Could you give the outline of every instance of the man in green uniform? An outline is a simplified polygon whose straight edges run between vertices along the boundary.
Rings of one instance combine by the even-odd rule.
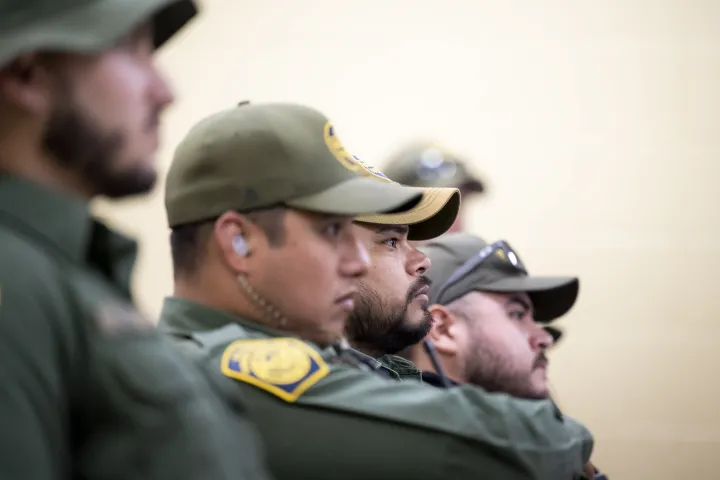
[[[154,66],[153,52],[196,14],[194,2],[163,0],[1,0],[0,7],[0,385],[0,478],[6,480],[92,479],[227,480],[266,478],[255,434],[240,408],[233,414],[206,377],[132,308],[129,282],[136,251],[135,243],[117,234],[91,216],[88,203],[97,196],[118,197],[149,192],[157,177],[152,164],[158,141],[159,113],[173,100],[171,89]]]
[[[565,421],[550,402],[521,400],[467,386],[445,391],[414,382],[392,382],[372,372],[349,351],[343,333],[358,281],[368,270],[368,253],[356,237],[352,218],[359,214],[388,213],[404,200],[415,200],[416,190],[394,184],[345,150],[332,124],[323,115],[307,107],[284,104],[243,105],[217,113],[197,124],[180,144],[168,174],[165,197],[175,270],[175,296],[165,300],[160,326],[211,374],[222,372],[233,389],[228,399],[244,398],[261,433],[275,478],[354,479],[571,479],[591,454],[593,440],[583,427]]]
[[[460,193],[458,189],[425,187],[424,197],[433,198],[440,195],[451,200],[443,204],[436,204],[438,208],[429,208],[419,205],[410,212],[395,214],[365,215],[356,218],[355,233],[368,251],[371,260],[368,272],[358,283],[358,293],[355,298],[355,307],[349,316],[346,328],[346,337],[356,352],[377,372],[394,379],[421,379],[421,372],[411,361],[396,354],[408,347],[422,341],[430,330],[432,322],[427,295],[430,283],[426,274],[431,265],[427,256],[416,247],[416,242],[429,240],[443,235],[454,223],[458,215]]]
[[[522,398],[549,398],[550,392],[547,375],[548,363],[546,353],[560,337],[561,331],[548,325],[570,311],[576,302],[579,290],[579,278],[564,276],[530,276],[517,251],[505,241],[488,243],[479,237],[465,233],[454,233],[428,242],[422,248],[434,267],[426,274],[431,283],[428,293],[432,326],[428,336],[435,348],[436,359],[430,359],[421,342],[413,346],[409,357],[422,371],[422,380],[433,385],[470,383],[491,391],[504,392]],[[590,478],[602,479],[607,478],[589,463],[586,470]]]

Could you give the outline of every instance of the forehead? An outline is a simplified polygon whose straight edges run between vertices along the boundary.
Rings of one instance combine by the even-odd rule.
[[[501,293],[497,292],[486,292],[474,291],[465,295],[464,299],[470,306],[475,307],[492,306],[503,307],[510,306],[514,304],[522,304],[525,306],[532,307],[533,305],[532,301],[528,293],[524,292]]]
[[[287,226],[291,228],[295,225],[296,226],[313,224],[336,221],[339,222],[351,222],[353,217],[341,215],[306,211],[291,209],[287,209]]]
[[[369,237],[380,235],[392,235],[406,238],[409,231],[409,225],[392,225],[372,224],[360,222],[355,222],[355,225],[359,233],[364,236]]]

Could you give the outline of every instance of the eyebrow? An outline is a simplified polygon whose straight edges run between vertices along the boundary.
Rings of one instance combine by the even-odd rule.
[[[406,236],[409,231],[409,225],[376,225],[375,228],[376,233],[381,234],[391,233],[395,233],[402,236]]]

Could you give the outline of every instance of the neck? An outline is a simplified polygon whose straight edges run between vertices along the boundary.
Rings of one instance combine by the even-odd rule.
[[[418,344],[413,347],[412,352],[409,358],[421,371],[426,371],[438,374],[431,361],[424,349],[422,344]],[[437,359],[444,370],[444,374],[450,379],[459,383],[465,383],[465,380],[456,362],[441,353],[437,352]]]
[[[376,359],[387,354],[379,349],[371,347],[371,346],[358,343],[350,341],[352,348],[365,354]]]
[[[263,318],[252,305],[245,301],[244,297],[236,291],[230,291],[219,284],[219,282],[213,282],[199,275],[190,275],[176,276],[174,284],[173,296],[189,300],[214,309],[226,312],[239,317],[258,323],[262,324],[265,323],[258,319]]]
[[[94,195],[90,188],[73,173],[63,168],[43,150],[38,141],[34,142],[25,136],[18,129],[1,133],[0,158],[0,171],[23,178],[50,189],[63,192],[82,199],[89,202]]]

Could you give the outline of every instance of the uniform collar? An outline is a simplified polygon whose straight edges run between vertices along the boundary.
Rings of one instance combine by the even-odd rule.
[[[270,337],[284,337],[295,336],[290,333],[268,327],[249,320],[202,304],[188,299],[177,297],[165,297],[160,316],[160,324],[165,327],[177,332],[186,334],[217,329],[230,324],[238,324],[245,328],[262,333]]]
[[[35,238],[40,240],[58,250],[75,262],[84,262],[92,230],[92,222],[88,204],[84,201],[20,178],[2,175],[0,179],[0,216],[9,221]]]
[[[437,373],[429,371],[421,371],[421,377],[423,382],[433,386],[442,388],[446,388],[443,382],[441,377]],[[451,379],[446,377],[450,387],[459,386],[460,384]]]
[[[402,380],[412,379],[419,380],[421,379],[421,371],[409,360],[397,355],[383,355],[377,359],[381,364],[397,373]]]
[[[64,257],[76,264],[92,265],[130,297],[130,280],[137,253],[137,244],[132,240],[111,230],[103,224],[92,217],[88,204],[83,200],[17,177],[6,175],[0,175],[0,221],[28,237],[40,243],[53,254]]]

